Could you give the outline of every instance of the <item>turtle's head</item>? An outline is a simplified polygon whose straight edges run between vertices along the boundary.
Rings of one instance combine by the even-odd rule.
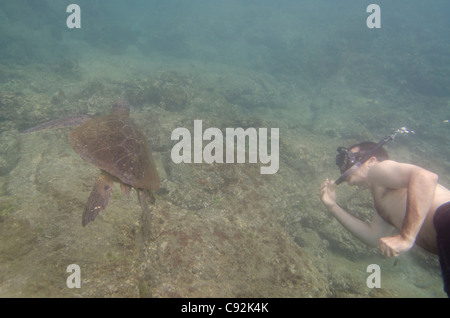
[[[111,113],[112,115],[125,116],[129,116],[130,110],[130,105],[126,100],[122,99],[118,99],[114,104]]]

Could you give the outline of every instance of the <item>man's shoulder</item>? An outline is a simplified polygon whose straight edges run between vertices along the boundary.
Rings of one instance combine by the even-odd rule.
[[[404,165],[403,164],[393,160],[384,160],[379,162],[371,168],[372,175],[377,175],[378,173],[382,173],[386,171],[388,171],[394,168],[394,169],[400,165]]]
[[[385,160],[376,164],[373,168],[369,173],[369,178],[374,185],[379,185],[384,186],[388,188],[397,188],[406,187],[410,179],[413,174],[418,173],[424,176],[436,176],[433,172],[416,165],[407,163],[403,163],[392,160]]]
[[[377,163],[379,164],[375,165],[376,170],[386,170],[397,169],[395,170],[402,169],[408,170],[411,169],[424,169],[420,167],[413,164],[400,162],[388,159],[389,160],[384,160]]]
[[[407,181],[406,181],[411,170],[418,166],[413,165],[405,163],[401,163],[393,160],[385,160],[380,162],[373,166],[369,173],[369,178],[373,186],[379,186],[387,188],[399,188],[407,186]]]

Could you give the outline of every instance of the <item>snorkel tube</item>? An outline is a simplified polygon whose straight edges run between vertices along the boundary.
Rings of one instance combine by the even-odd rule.
[[[362,158],[356,162],[339,177],[334,183],[338,185],[342,183],[347,180],[347,178],[366,162],[377,150],[387,143],[392,140],[399,134],[408,134],[410,133],[415,134],[415,132],[414,131],[410,131],[405,127],[401,127],[403,128],[398,129],[394,134],[386,137],[380,141],[373,148],[366,152]]]

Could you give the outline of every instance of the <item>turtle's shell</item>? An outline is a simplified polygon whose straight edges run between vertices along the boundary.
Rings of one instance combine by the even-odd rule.
[[[121,115],[111,114],[111,115],[94,118],[84,123],[71,132],[69,136],[69,141],[76,152],[86,161],[95,165],[101,169],[116,177],[121,181],[136,188],[142,188],[150,190],[158,190],[160,182],[150,148],[145,137],[141,131],[127,115]]]

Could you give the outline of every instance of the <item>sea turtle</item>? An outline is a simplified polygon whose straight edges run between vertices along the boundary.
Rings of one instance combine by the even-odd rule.
[[[151,191],[158,190],[160,183],[152,153],[144,135],[135,123],[129,118],[130,106],[126,100],[116,100],[109,115],[93,118],[83,115],[66,117],[50,121],[22,132],[27,133],[48,129],[73,126],[79,126],[69,133],[69,141],[75,151],[80,155],[82,159],[99,167],[102,171],[95,184],[86,204],[82,219],[83,226],[94,220],[99,213],[107,207],[111,197],[113,181],[119,182],[123,191],[128,197],[132,186],[137,190],[140,203],[144,211],[144,220],[150,227],[150,210],[146,200],[149,199],[154,204],[154,197]]]

